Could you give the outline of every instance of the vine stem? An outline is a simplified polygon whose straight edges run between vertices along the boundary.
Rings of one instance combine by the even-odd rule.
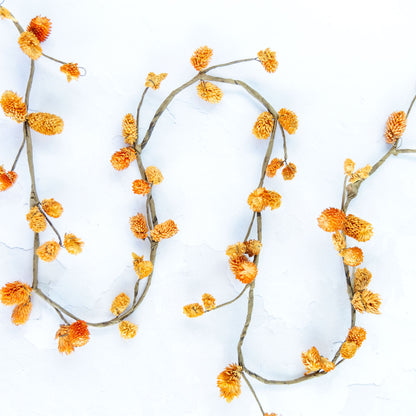
[[[219,305],[211,309],[206,310],[204,313],[206,313],[223,307],[233,303],[234,302],[240,298],[245,292],[249,286],[248,284],[246,285],[245,285],[243,289],[236,297],[229,301]]]
[[[254,397],[258,405],[263,416],[265,415],[263,408],[251,384],[244,373],[245,372],[242,372],[242,376],[248,386]]]

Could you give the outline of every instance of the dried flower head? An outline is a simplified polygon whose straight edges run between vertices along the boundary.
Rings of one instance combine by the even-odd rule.
[[[162,240],[162,239],[166,239],[171,237],[173,236],[179,231],[177,226],[173,220],[168,220],[164,222],[155,226],[153,230],[150,231],[150,233],[152,240],[158,242]]]
[[[192,303],[194,304],[189,304],[184,306],[183,308],[183,312],[186,316],[190,318],[194,318],[200,316],[204,313],[204,310],[202,306],[198,303]]]
[[[341,356],[345,359],[351,359],[355,354],[358,348],[357,344],[354,342],[349,341],[345,341],[342,345],[340,350]]]
[[[281,205],[281,195],[274,191],[267,190],[266,192],[267,204],[271,209],[272,210],[279,208]]]
[[[32,308],[32,303],[30,300],[25,303],[22,304],[18,304],[14,309],[12,313],[11,319],[13,324],[17,325],[21,325],[26,323],[28,321]]]
[[[82,250],[84,243],[81,239],[77,238],[74,234],[68,233],[64,235],[64,240],[63,244],[68,253],[73,255],[77,255],[82,252]]]
[[[41,202],[42,208],[48,216],[55,218],[59,218],[63,212],[63,208],[61,204],[52,198],[48,199],[45,199]]]
[[[291,163],[288,163],[282,170],[282,176],[284,180],[291,180],[294,178],[297,171],[295,164]]]
[[[0,293],[0,300],[3,304],[8,305],[16,305],[23,304],[27,303],[30,299],[31,291],[32,293],[32,288],[28,285],[19,281],[15,281],[7,284],[1,288]]]
[[[366,312],[376,314],[380,314],[379,308],[381,304],[381,300],[379,295],[370,291],[365,289],[366,290],[360,291],[355,293],[351,302],[353,306],[357,311],[361,313]]]
[[[130,163],[136,159],[136,151],[131,147],[124,147],[112,155],[111,162],[112,166],[117,170],[123,170],[127,168],[130,164]]]
[[[153,90],[157,90],[160,86],[161,82],[166,78],[168,74],[166,73],[156,74],[152,72],[150,72],[147,77],[146,81],[145,82],[145,86],[148,87],[152,88]]]
[[[228,256],[231,258],[233,257],[237,257],[241,256],[246,253],[247,247],[245,243],[237,242],[239,243],[233,244],[235,245],[230,245],[227,247],[226,254]]]
[[[29,224],[29,227],[36,233],[42,232],[46,229],[47,225],[46,219],[37,206],[35,206],[31,208],[29,212],[26,216],[26,218]]]
[[[150,184],[147,181],[140,179],[136,180],[135,180],[132,185],[133,192],[136,194],[145,196],[146,195],[150,192],[151,188]]]
[[[0,166],[0,191],[4,191],[8,189],[16,182],[17,178],[17,173],[13,171],[11,171],[7,172],[3,167],[4,166]]]
[[[130,228],[134,235],[138,238],[143,240],[147,237],[148,233],[148,229],[145,217],[143,214],[139,213],[138,214],[130,218]]]
[[[236,364],[231,364],[226,367],[224,371],[219,374],[217,378],[217,385],[220,390],[220,396],[224,398],[227,402],[231,402],[235,398],[239,396],[241,392],[241,382],[240,380],[242,372],[242,367]]]
[[[210,61],[213,54],[213,50],[207,46],[203,46],[195,50],[190,60],[194,68],[198,71],[205,69]]]
[[[73,345],[69,336],[69,331],[70,325],[61,325],[57,332],[56,331],[55,339],[58,339],[58,349],[60,353],[64,353],[68,355],[74,351],[74,345]]]
[[[259,255],[262,247],[262,243],[260,241],[252,239],[253,240],[249,240],[244,243],[246,248],[246,252],[249,257],[256,256],[254,255]]]
[[[258,117],[254,125],[252,132],[258,139],[267,139],[271,134],[273,130],[274,124],[274,120],[273,116],[270,112],[266,111],[266,112],[261,113]]]
[[[406,128],[407,118],[406,120],[406,115],[404,111],[395,112],[390,115],[387,121],[385,131],[385,141],[390,144],[394,144],[403,134]]]
[[[284,161],[281,159],[273,158],[275,159],[272,159],[267,167],[266,171],[266,175],[269,177],[274,177],[276,174],[277,170],[281,168],[284,164]]]
[[[38,255],[40,259],[46,262],[51,262],[56,259],[60,249],[60,244],[55,241],[52,240],[47,242],[42,245],[36,250],[36,254]]]
[[[347,158],[344,162],[344,171],[345,175],[350,175],[353,173],[355,166],[355,164],[351,159]]]
[[[129,145],[129,146],[133,146],[136,141],[138,137],[137,132],[137,126],[136,121],[131,113],[129,113],[125,115],[125,116],[122,123],[122,134],[125,140],[125,143]]]
[[[113,301],[110,309],[111,313],[117,316],[119,315],[126,310],[130,302],[130,298],[124,293],[119,293],[121,294],[117,295]]]
[[[306,370],[305,375],[318,371],[321,367],[321,358],[319,353],[316,347],[314,346],[306,352],[303,352],[301,356],[302,357],[302,361],[304,365]]]
[[[131,339],[135,337],[136,336],[138,327],[135,324],[128,321],[121,321],[119,325],[119,329],[121,337],[125,339]]]
[[[72,80],[78,80],[80,76],[80,71],[77,63],[66,63],[68,64],[64,64],[60,67],[60,71],[64,73],[67,77],[67,81],[69,82]]]
[[[318,218],[318,223],[319,227],[325,231],[330,232],[334,232],[342,229],[346,218],[345,214],[342,210],[335,208],[326,208],[321,214]]]
[[[280,124],[288,133],[289,134],[294,134],[296,131],[298,127],[298,119],[296,115],[293,111],[283,108],[281,109],[280,109],[278,113],[279,117],[278,120]]]
[[[257,55],[258,58],[263,66],[267,72],[272,73],[276,71],[278,64],[277,60],[276,59],[276,52],[271,51],[268,47],[263,51],[259,51]]]
[[[320,357],[321,361],[321,369],[326,372],[327,372],[331,371],[335,369],[335,365],[333,362],[322,356]]]
[[[220,102],[222,98],[223,94],[222,90],[220,88],[213,84],[209,82],[205,81],[200,81],[200,82],[197,86],[197,93],[200,98],[210,103],[214,103],[215,104]]]
[[[163,180],[163,176],[161,172],[157,167],[153,166],[148,166],[145,171],[146,177],[148,182],[154,185],[160,184]]]
[[[272,413],[268,414],[270,413],[265,413],[264,416],[277,416],[276,413]]]
[[[340,231],[336,231],[332,236],[333,245],[338,252],[340,252],[346,248],[346,241],[344,236]]]
[[[345,264],[352,267],[360,265],[363,261],[363,253],[361,249],[357,247],[351,247],[353,248],[348,248],[344,250],[340,253],[343,258],[344,264]]]
[[[40,112],[36,113],[32,113],[28,115],[28,122],[31,128],[37,132],[46,135],[53,135],[62,133],[64,125],[63,120],[58,116],[53,114],[47,113]]]
[[[69,337],[73,346],[76,347],[80,347],[85,345],[89,340],[89,333],[88,326],[85,321],[81,320],[78,320],[70,325],[68,332]]]
[[[355,272],[354,287],[354,291],[361,291],[367,288],[371,280],[372,276],[371,272],[365,268],[357,268]]]
[[[256,264],[252,262],[244,255],[240,256],[231,257],[229,260],[230,269],[238,280],[245,284],[251,283],[257,275],[258,270]]]
[[[27,116],[27,107],[22,98],[18,96],[15,92],[8,90],[1,95],[0,103],[5,115],[10,118],[19,123],[24,122]]]
[[[346,235],[355,239],[358,241],[363,242],[368,241],[372,237],[373,233],[373,229],[372,225],[368,222],[357,217],[351,214],[349,214],[346,219],[343,230]]]
[[[33,60],[37,60],[42,54],[42,49],[39,41],[35,34],[31,32],[27,31],[21,33],[18,39],[18,42],[21,49],[29,58]]]
[[[268,192],[263,186],[262,188],[258,188],[253,191],[249,196],[247,201],[251,209],[255,212],[259,212],[265,209],[268,205]]]
[[[48,37],[50,33],[52,24],[50,20],[47,17],[37,16],[33,18],[27,28],[27,31],[33,33],[39,41],[40,42],[44,42]]]
[[[143,260],[143,256],[138,256],[137,254],[133,253],[132,252],[133,260],[133,266],[137,275],[138,275],[140,279],[147,277],[152,273],[153,269],[153,264],[149,261],[145,261]]]
[[[0,18],[3,19],[12,19],[13,21],[13,18],[10,12],[4,7],[0,6]]]
[[[369,175],[372,169],[372,166],[368,165],[366,165],[366,166],[358,170],[351,175],[349,181],[350,183],[354,183],[360,180],[363,180],[369,177]]]
[[[210,294],[206,293],[202,295],[202,300],[205,310],[210,310],[214,309],[216,305],[216,301],[214,297]]]
[[[353,342],[359,347],[361,346],[363,342],[366,338],[366,333],[365,329],[358,327],[354,326],[354,327],[350,329],[348,335],[346,339],[347,342]]]

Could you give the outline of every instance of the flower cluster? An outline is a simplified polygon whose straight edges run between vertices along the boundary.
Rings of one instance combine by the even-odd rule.
[[[202,301],[203,307],[201,304],[197,303],[189,304],[184,306],[183,308],[183,312],[187,317],[192,318],[200,316],[205,312],[208,311],[215,309],[216,305],[216,301],[215,298],[210,294],[206,293],[202,295]]]
[[[29,318],[31,312],[32,306],[31,298],[32,288],[28,285],[19,281],[15,281],[7,284],[1,288],[0,293],[0,300],[3,304],[11,306],[16,305],[12,313],[12,322],[16,325],[21,325],[27,322]]]
[[[241,392],[241,381],[242,367],[236,364],[231,364],[225,368],[225,370],[220,373],[217,378],[217,385],[220,390],[220,396],[224,398],[227,402],[231,402],[235,398],[239,396]]]
[[[68,355],[74,351],[74,348],[83,346],[89,341],[90,337],[88,326],[86,322],[82,320],[78,320],[70,325],[66,324],[61,326],[56,333],[55,337],[58,341],[58,349],[60,353],[64,353]]]
[[[340,351],[341,356],[345,359],[351,359],[355,354],[357,350],[362,344],[366,337],[366,331],[362,328],[354,326],[350,329],[346,339],[342,345]]]
[[[263,187],[254,190],[249,196],[247,201],[251,209],[255,212],[260,212],[269,206],[272,210],[279,208],[281,204],[281,195],[274,191],[267,190]]]

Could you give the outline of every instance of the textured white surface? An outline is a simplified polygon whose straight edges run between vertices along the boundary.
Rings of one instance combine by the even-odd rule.
[[[38,192],[42,198],[52,197],[64,204],[64,216],[55,222],[61,232],[73,232],[85,240],[85,251],[76,258],[61,252],[58,262],[40,265],[41,287],[54,299],[86,320],[110,319],[110,301],[121,291],[131,292],[135,276],[130,263],[132,250],[148,256],[148,246],[130,235],[128,218],[144,208],[144,199],[130,193],[131,182],[139,176],[135,166],[118,173],[108,163],[112,153],[122,146],[121,121],[125,113],[135,111],[148,71],[170,73],[158,92],[150,91],[143,106],[141,133],[145,130],[156,108],[170,91],[195,75],[188,61],[194,49],[206,44],[214,49],[213,64],[253,56],[266,46],[277,51],[279,70],[270,75],[254,62],[219,70],[215,74],[242,79],[259,91],[277,109],[285,107],[298,113],[299,131],[288,139],[289,159],[299,167],[295,180],[285,184],[280,177],[266,180],[266,187],[277,190],[284,198],[281,209],[264,214],[264,250],[260,260],[253,319],[244,347],[246,366],[270,378],[287,379],[303,374],[300,354],[314,344],[324,356],[332,356],[345,336],[349,321],[349,307],[340,263],[331,246],[330,236],[316,227],[316,218],[325,207],[340,205],[343,160],[349,156],[360,166],[374,163],[388,149],[382,138],[385,121],[392,111],[406,110],[416,90],[414,42],[415,1],[275,1],[214,1],[203,3],[184,1],[148,3],[127,0],[116,3],[88,0],[83,2],[42,0],[34,2],[17,0],[4,2],[24,27],[36,14],[50,17],[54,28],[44,47],[47,54],[85,66],[89,75],[69,85],[56,64],[42,58],[38,61],[29,110],[58,113],[65,121],[64,133],[53,138],[33,134]],[[222,303],[242,290],[228,269],[224,247],[243,238],[251,216],[245,198],[256,185],[267,143],[252,137],[251,128],[262,108],[237,87],[223,86],[224,98],[218,106],[200,101],[193,86],[180,94],[161,118],[143,155],[145,165],[158,165],[166,179],[154,192],[159,220],[175,219],[181,233],[160,245],[154,279],[147,298],[131,320],[139,325],[138,337],[128,342],[120,338],[116,327],[92,331],[91,342],[68,357],[58,354],[54,335],[60,323],[57,315],[37,297],[29,323],[15,328],[8,319],[12,308],[0,307],[1,415],[38,415],[259,415],[256,403],[244,384],[240,398],[229,404],[219,398],[215,377],[227,364],[237,361],[236,345],[245,317],[246,299],[191,321],[182,314],[182,305],[199,301],[201,293],[210,292]],[[413,415],[415,407],[416,369],[413,357],[416,316],[414,275],[415,227],[414,223],[416,160],[410,155],[390,159],[361,189],[360,197],[351,204],[351,212],[374,223],[375,235],[365,246],[365,266],[373,272],[372,290],[382,295],[381,316],[359,315],[357,325],[367,328],[368,337],[355,358],[327,376],[293,386],[269,386],[252,382],[266,410],[287,416],[314,415]],[[16,280],[31,282],[32,231],[26,225],[30,185],[25,154],[18,163],[19,180],[11,190],[0,194],[0,284]],[[10,89],[24,95],[30,60],[16,47],[18,33],[12,23],[2,20],[0,24],[0,92]],[[10,167],[21,139],[21,126],[0,114],[0,163]],[[413,112],[402,147],[416,148],[416,120]],[[48,230],[42,240],[53,237]],[[281,155],[281,142],[275,148]]]

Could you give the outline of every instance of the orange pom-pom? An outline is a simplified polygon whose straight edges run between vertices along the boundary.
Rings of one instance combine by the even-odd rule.
[[[37,60],[42,54],[42,49],[39,41],[35,34],[31,32],[27,31],[21,33],[18,39],[18,42],[21,49],[29,58],[33,60]]]
[[[135,236],[136,237],[143,240],[147,237],[148,231],[146,220],[143,214],[139,213],[138,214],[130,218],[130,226],[131,230]]]
[[[77,80],[80,76],[80,72],[77,63],[66,63],[68,64],[64,64],[60,67],[60,71],[67,75],[67,81],[69,82],[72,80]]]
[[[195,51],[191,58],[191,63],[197,71],[200,71],[206,68],[213,54],[213,50],[207,46],[203,46],[195,50]]]
[[[342,229],[346,218],[345,214],[342,210],[335,208],[329,208],[324,210],[318,218],[318,223],[319,227],[325,231],[330,232],[334,232]]]
[[[130,164],[130,163],[136,159],[136,151],[131,147],[125,147],[114,153],[111,159],[112,166],[117,170],[123,170],[127,168]]]
[[[57,256],[60,250],[60,244],[55,241],[48,241],[42,245],[36,250],[36,254],[38,255],[40,259],[46,262],[51,262],[56,259]]]
[[[17,175],[16,172],[12,171],[7,172],[3,167],[4,166],[0,166],[0,191],[4,191],[8,189],[14,184],[17,179]]]
[[[146,195],[150,192],[151,188],[150,184],[147,181],[140,179],[136,180],[135,180],[132,185],[133,192],[136,194],[145,196]]]
[[[214,103],[215,104],[220,102],[222,98],[223,94],[221,89],[215,85],[209,82],[205,81],[200,81],[200,82],[197,86],[197,93],[200,98],[210,103]]]
[[[290,134],[294,134],[296,131],[298,127],[298,120],[296,115],[293,111],[283,108],[281,109],[280,109],[278,113],[279,117],[278,120],[281,126]]]
[[[21,304],[17,305],[14,309],[12,313],[12,317],[11,317],[13,324],[17,325],[21,325],[26,323],[28,321],[32,308],[32,302],[29,300],[28,302]]]
[[[69,338],[71,342],[74,347],[79,347],[83,346],[88,342],[90,337],[89,338],[90,332],[89,334],[88,326],[85,321],[81,320],[78,320],[70,325],[68,331]]]
[[[272,132],[274,124],[274,119],[272,114],[267,111],[260,114],[255,123],[252,131],[255,136],[259,139],[267,139],[270,135]]]
[[[158,242],[162,240],[162,239],[166,239],[171,237],[175,235],[179,230],[176,224],[173,220],[168,220],[164,222],[155,226],[153,230],[150,231],[150,233],[152,240]]]
[[[38,16],[34,18],[33,18],[27,28],[27,32],[28,31],[34,34],[39,41],[40,42],[44,42],[48,37],[51,31],[51,27],[52,25],[51,20],[46,17]]]
[[[263,51],[259,51],[257,55],[258,58],[263,66],[267,72],[271,73],[275,72],[278,66],[278,63],[276,59],[276,52],[271,51],[268,47]]]
[[[5,115],[10,118],[19,123],[25,121],[27,116],[27,107],[22,98],[12,91],[8,90],[2,94],[1,98],[0,103]]]
[[[404,111],[395,112],[390,115],[386,124],[385,133],[385,141],[390,144],[395,143],[403,134],[406,128],[407,120],[406,115]]]
[[[7,284],[1,288],[0,293],[0,300],[3,304],[8,305],[16,305],[23,304],[27,303],[30,299],[31,291],[32,293],[32,288],[28,285],[19,281],[15,281]]]
[[[241,382],[240,380],[242,371],[242,367],[236,364],[232,364],[227,366],[224,371],[219,374],[217,378],[217,385],[220,390],[220,396],[224,398],[227,402],[231,402],[235,398],[239,396],[241,392]]]
[[[63,119],[56,115],[48,113],[39,112],[37,113],[32,113],[28,115],[28,123],[31,128],[39,133],[46,135],[53,135],[62,133],[64,125]]]

